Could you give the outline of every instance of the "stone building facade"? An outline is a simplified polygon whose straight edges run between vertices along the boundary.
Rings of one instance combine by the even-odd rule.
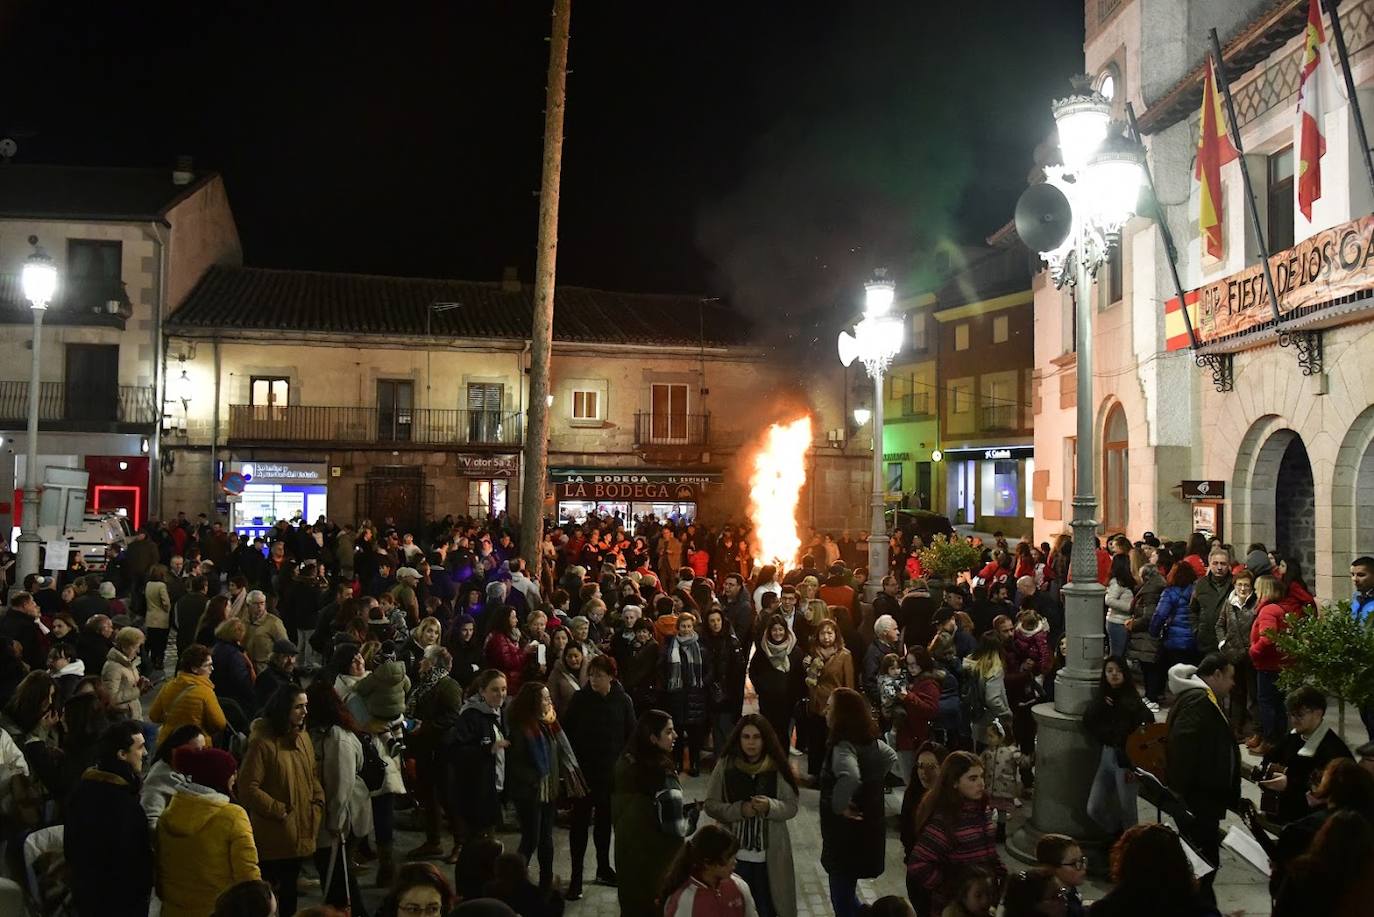
[[[1368,356],[1374,343],[1374,276],[1360,268],[1340,269],[1334,286],[1279,283],[1280,334],[1273,326],[1269,302],[1229,299],[1258,270],[1259,242],[1250,228],[1238,160],[1222,168],[1225,247],[1221,259],[1204,258],[1197,233],[1198,189],[1191,176],[1209,26],[1218,28],[1261,217],[1276,272],[1307,258],[1327,237],[1368,247],[1362,219],[1374,206],[1350,110],[1332,90],[1324,123],[1327,151],[1322,160],[1322,193],[1308,222],[1297,209],[1292,142],[1306,0],[1211,2],[1180,0],[1087,2],[1086,69],[1099,87],[1109,88],[1118,112],[1130,101],[1139,119],[1165,218],[1178,246],[1178,265],[1199,347],[1189,343],[1158,227],[1143,217],[1126,224],[1119,260],[1098,281],[1094,292],[1095,482],[1104,530],[1183,537],[1197,526],[1212,527],[1239,550],[1256,541],[1298,559],[1321,600],[1348,594],[1348,561],[1374,549],[1374,377]],[[1036,537],[1043,540],[1066,529],[1074,484],[1075,358],[1070,297],[1047,283],[1044,273],[1036,276]],[[1340,5],[1359,100],[1367,113],[1374,102],[1374,2],[1361,0]],[[1206,500],[1193,500],[1199,480],[1209,483]]]
[[[272,517],[322,507],[333,520],[392,517],[407,522],[447,513],[518,512],[522,487],[542,486],[548,514],[574,520],[592,510],[698,516],[714,524],[745,517],[751,454],[767,425],[811,413],[816,441],[807,455],[811,485],[801,497],[800,521],[826,529],[862,528],[869,486],[868,451],[831,443],[825,432],[843,425],[843,386],[840,366],[807,369],[804,387],[796,365],[759,344],[743,320],[715,301],[683,296],[653,296],[559,287],[556,299],[549,450],[550,480],[535,485],[523,479],[521,456],[528,403],[528,336],[533,290],[513,279],[485,283],[220,267],[208,272],[168,323],[170,376],[185,374],[192,397],[181,407],[184,433],[172,442],[176,469],[164,479],[164,513],[214,503],[244,532],[268,526]],[[258,475],[240,494],[225,494],[225,477],[246,468]]]

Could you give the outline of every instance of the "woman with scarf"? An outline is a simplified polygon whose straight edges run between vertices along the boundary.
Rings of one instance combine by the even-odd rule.
[[[677,618],[675,635],[667,640],[659,657],[659,682],[661,707],[673,717],[678,730],[678,743],[673,747],[674,765],[680,764],[683,744],[688,750],[689,776],[698,776],[700,755],[708,725],[708,685],[712,685],[714,675],[710,653],[703,645],[697,632],[697,616],[685,612]]]
[[[548,687],[557,715],[561,717],[571,699],[586,682],[587,660],[581,646],[574,644],[567,644],[554,663],[549,678]]]
[[[773,614],[767,621],[758,641],[758,651],[754,653],[749,668],[749,676],[758,696],[759,712],[771,725],[784,749],[789,746],[794,708],[803,691],[805,669],[802,650],[798,647],[796,638],[781,615]]]
[[[447,861],[455,862],[459,848],[457,824],[442,788],[447,785],[448,772],[447,761],[440,748],[440,740],[456,724],[463,702],[461,686],[451,676],[453,660],[449,650],[431,645],[421,660],[415,685],[407,702],[407,716],[420,720],[420,727],[409,734],[406,747],[414,756],[416,764],[416,791],[423,810],[426,835],[425,842],[405,855],[407,859],[435,858],[443,856],[440,840],[441,815],[446,816],[453,844]]]
[[[516,808],[521,834],[519,852],[527,862],[538,851],[539,888],[545,893],[552,888],[553,877],[555,804],[560,792],[560,781],[566,777],[571,797],[586,795],[586,786],[570,744],[558,721],[548,689],[540,681],[525,682],[509,709],[510,745],[506,755],[505,792]]]
[[[747,714],[739,722],[721,747],[718,761],[709,779],[705,812],[732,833],[738,840],[736,871],[749,886],[759,917],[796,914],[796,881],[788,822],[798,811],[797,783],[786,755],[767,720],[756,714]]]
[[[808,701],[805,726],[808,745],[808,776],[814,778],[818,776],[823,765],[827,744],[827,729],[825,723],[825,714],[831,695],[836,688],[843,687],[857,689],[853,658],[835,621],[827,618],[819,621],[812,634],[810,652],[803,660]]]
[[[448,782],[452,811],[463,818],[470,839],[491,833],[500,819],[500,798],[506,778],[505,756],[510,745],[504,711],[507,694],[507,678],[497,669],[485,669],[477,675],[450,735],[451,778]]]

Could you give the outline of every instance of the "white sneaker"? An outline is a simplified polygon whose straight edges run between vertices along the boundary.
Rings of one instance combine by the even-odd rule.
[[[804,756],[805,752],[795,747],[789,749],[790,755],[799,757]]]

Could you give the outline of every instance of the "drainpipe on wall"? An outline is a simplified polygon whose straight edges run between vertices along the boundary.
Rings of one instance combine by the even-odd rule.
[[[214,368],[213,391],[213,409],[209,456],[210,499],[209,504],[211,516],[219,495],[219,480],[216,474],[216,462],[218,455],[218,442],[220,429],[221,357],[220,340],[216,337],[213,341],[213,364]],[[227,518],[225,524],[228,529]]]
[[[161,468],[163,416],[165,411],[166,373],[166,351],[163,333],[163,321],[167,298],[168,250],[171,244],[169,228],[165,222],[156,221],[151,224],[157,248],[158,266],[158,291],[155,299],[152,335],[153,342],[154,391],[155,423],[149,451],[149,518],[162,518],[162,473]]]

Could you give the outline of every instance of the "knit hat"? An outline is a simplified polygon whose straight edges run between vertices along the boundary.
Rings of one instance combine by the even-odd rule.
[[[116,590],[115,585],[111,582],[101,582],[98,588],[100,596],[108,600],[116,598]]]
[[[278,639],[273,642],[272,653],[285,656],[293,656],[298,655],[299,651],[296,645],[287,639]]]
[[[226,751],[210,747],[199,749],[184,745],[173,753],[173,766],[174,770],[187,776],[195,783],[227,795],[229,791],[229,782],[235,773],[237,765],[233,755]]]
[[[1272,571],[1272,564],[1267,554],[1263,551],[1257,549],[1248,553],[1246,557],[1245,564],[1246,568],[1256,577],[1268,574]]]

